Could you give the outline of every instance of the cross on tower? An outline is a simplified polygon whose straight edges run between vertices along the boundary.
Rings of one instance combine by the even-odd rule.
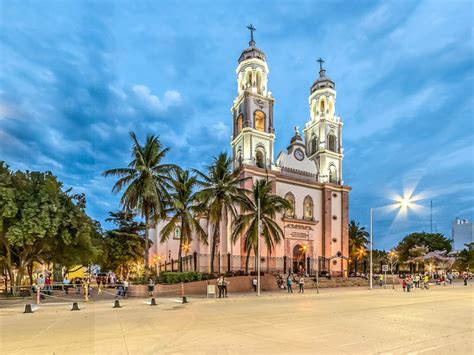
[[[256,30],[251,23],[250,25],[246,27],[250,30],[251,34],[251,41],[249,42],[254,42],[254,31],[256,31]]]
[[[323,67],[322,66],[325,61],[321,58],[320,58],[316,61],[319,62],[320,66],[320,70],[323,70]]]

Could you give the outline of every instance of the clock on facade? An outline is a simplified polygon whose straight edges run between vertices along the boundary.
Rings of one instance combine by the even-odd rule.
[[[304,158],[304,154],[302,150],[300,149],[296,149],[294,153],[295,158],[298,160],[302,161]]]

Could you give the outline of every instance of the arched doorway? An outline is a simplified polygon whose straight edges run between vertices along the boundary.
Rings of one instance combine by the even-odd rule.
[[[298,273],[304,271],[305,269],[306,251],[307,247],[299,244],[296,244],[293,249],[293,272]]]

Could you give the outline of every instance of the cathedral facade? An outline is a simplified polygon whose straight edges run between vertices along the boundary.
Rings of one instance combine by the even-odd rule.
[[[241,176],[250,178],[244,183],[249,190],[256,179],[267,179],[273,182],[274,193],[288,200],[293,207],[277,217],[277,222],[284,233],[283,241],[270,251],[261,243],[261,270],[285,272],[289,269],[295,271],[304,270],[312,275],[316,270],[338,276],[347,276],[349,247],[348,232],[348,212],[350,187],[343,185],[343,172],[342,119],[335,114],[336,94],[335,83],[327,77],[321,59],[319,77],[311,86],[308,100],[309,106],[309,116],[301,135],[297,127],[286,149],[275,155],[274,148],[275,134],[273,109],[275,102],[268,85],[269,71],[265,53],[257,47],[252,35],[249,47],[241,53],[236,70],[237,78],[237,95],[231,108],[233,133],[231,143],[234,168],[240,170]],[[225,272],[245,269],[245,254],[242,238],[235,243],[230,240],[232,226],[230,222],[221,229],[215,271]],[[160,244],[159,234],[164,223],[160,222],[151,233],[154,244],[151,250],[151,258],[160,270],[176,270],[180,231],[178,225],[174,238]],[[198,242],[194,239],[183,251],[185,270],[208,271],[210,263],[210,247]],[[211,227],[203,217],[201,222],[211,236]],[[254,256],[249,268],[254,269],[258,261]]]

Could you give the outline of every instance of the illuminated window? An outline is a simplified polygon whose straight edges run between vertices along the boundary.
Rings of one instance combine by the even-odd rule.
[[[265,114],[261,111],[257,110],[254,115],[255,123],[255,129],[259,131],[265,131]]]
[[[294,195],[290,192],[285,195],[285,199],[289,202],[291,206],[290,208],[286,210],[285,215],[286,217],[290,217],[293,218],[295,214],[295,200]]]
[[[313,201],[311,197],[310,196],[306,196],[304,200],[303,206],[304,210],[304,219],[310,220],[313,219]]]

